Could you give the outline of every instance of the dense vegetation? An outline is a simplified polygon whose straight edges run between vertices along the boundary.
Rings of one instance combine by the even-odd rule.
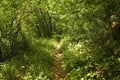
[[[0,79],[7,80],[53,80],[53,77],[49,70],[52,65],[55,49],[57,42],[60,42],[61,46],[61,52],[64,56],[63,61],[63,68],[66,72],[65,80],[119,80],[120,78],[120,36],[120,5],[119,7],[120,1],[118,0],[92,0],[94,1],[86,0],[1,0],[0,3]]]

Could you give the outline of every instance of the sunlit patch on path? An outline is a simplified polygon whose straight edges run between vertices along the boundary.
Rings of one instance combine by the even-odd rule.
[[[60,52],[60,43],[58,43],[56,47],[56,50],[54,59],[52,68],[50,70],[53,76],[53,80],[64,80],[65,77],[65,73],[62,69],[62,59],[63,57],[61,53]]]

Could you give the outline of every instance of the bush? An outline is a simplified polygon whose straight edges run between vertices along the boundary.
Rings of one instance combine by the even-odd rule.
[[[72,41],[72,39],[63,39],[62,48],[64,56],[64,61],[63,59],[64,65],[64,69],[67,71],[66,80],[89,80],[109,80],[113,79],[117,80],[119,76],[119,74],[120,68],[117,67],[120,67],[119,62],[119,45],[115,43],[112,39],[109,39],[111,44],[106,45],[102,44],[99,41],[99,44],[95,44],[90,41],[92,40],[83,40],[85,41],[80,40],[79,42]]]
[[[18,52],[21,54],[18,54],[12,58],[6,61],[1,63],[0,68],[0,78],[4,78],[8,80],[16,80],[20,79],[25,80],[50,80],[52,79],[52,75],[49,73],[49,69],[51,66],[53,59],[53,55],[55,48],[54,46],[55,42],[54,40],[42,39],[36,39],[34,40],[33,40],[31,45],[30,48],[31,50],[28,52],[22,51]]]

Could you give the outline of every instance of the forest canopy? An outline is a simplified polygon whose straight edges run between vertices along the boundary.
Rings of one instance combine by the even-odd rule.
[[[65,80],[119,80],[120,78],[120,36],[120,0],[92,0],[94,1],[88,0],[0,0],[0,79],[15,80],[39,80],[37,79],[44,80],[54,80],[53,75],[49,71],[51,66],[54,61],[55,53],[57,42],[61,45],[59,53],[63,55],[62,66],[63,69],[66,73]],[[17,75],[21,75],[18,77]]]

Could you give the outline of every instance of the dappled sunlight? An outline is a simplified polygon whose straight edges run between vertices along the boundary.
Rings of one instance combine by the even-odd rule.
[[[60,58],[62,57],[62,54],[56,54],[55,57]]]
[[[2,72],[2,76],[0,75],[0,79],[3,76],[6,75],[4,76],[8,75],[9,76],[5,78],[8,79],[14,80],[12,79],[15,78],[16,78],[15,80],[19,79],[17,78],[23,79],[33,79],[31,78],[35,77],[35,79],[39,79],[46,80],[52,76],[46,76],[51,74],[48,73],[48,69],[49,69],[51,64],[52,64],[53,55],[54,49],[55,49],[53,45],[54,41],[55,40],[48,40],[36,39],[33,43],[32,45],[31,43],[31,52],[22,52],[18,55],[10,60],[10,64],[8,60],[7,63],[1,64],[0,65],[0,69],[2,69],[1,72]],[[15,69],[15,72],[12,72],[11,68]],[[10,74],[12,73],[13,75],[11,76]],[[48,44],[45,43],[47,42]],[[8,66],[5,66],[6,65]],[[9,71],[11,72],[8,72]],[[34,75],[35,74],[37,75]]]
[[[120,80],[120,0],[63,0],[0,0],[0,80]]]
[[[60,49],[61,46],[59,42],[57,45],[57,49]]]
[[[62,69],[63,63],[62,62],[63,56],[60,52],[60,48],[61,46],[59,41],[56,46],[56,50],[54,58],[53,65],[50,70],[50,72],[51,72],[53,76],[53,80],[64,80],[66,74],[64,70],[63,72],[63,67]]]

